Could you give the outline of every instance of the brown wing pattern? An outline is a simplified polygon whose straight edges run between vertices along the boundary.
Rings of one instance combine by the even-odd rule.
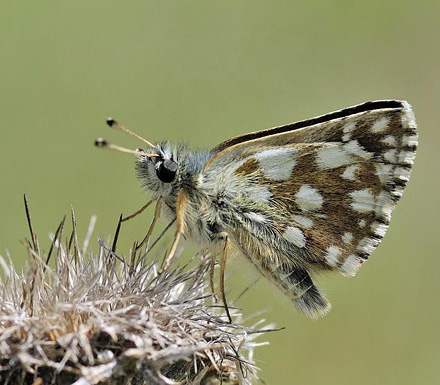
[[[392,211],[403,192],[409,179],[417,145],[416,123],[410,105],[405,102],[373,102],[309,121],[313,125],[294,124],[236,138],[217,146],[214,155],[205,168],[205,182],[211,183],[210,190],[223,197],[229,208],[225,211],[231,214],[229,233],[241,251],[272,281],[289,296],[300,310],[311,316],[328,312],[330,305],[314,286],[308,272],[327,270],[338,270],[346,276],[353,276],[380,242],[388,228]],[[368,111],[364,106],[374,106]]]
[[[277,227],[285,239],[291,239],[316,257],[325,260],[330,267],[337,268],[345,275],[354,275],[362,262],[366,260],[384,236],[390,222],[391,214],[409,179],[417,145],[416,126],[410,105],[399,101],[399,107],[372,110],[346,116],[289,132],[278,133],[229,146],[213,157],[206,171],[221,172],[226,169],[234,169],[230,177],[238,178],[238,183],[246,181],[248,192],[256,187],[261,191],[267,190],[271,197],[265,202],[260,202],[258,193],[254,203],[247,201],[248,207],[259,209],[259,215],[268,214],[272,219],[265,224]]]

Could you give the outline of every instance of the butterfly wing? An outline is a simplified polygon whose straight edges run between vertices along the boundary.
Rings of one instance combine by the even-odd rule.
[[[391,214],[409,179],[417,144],[416,125],[410,104],[391,100],[367,103],[310,120],[234,138],[217,146],[204,171],[204,181],[220,204],[220,216],[233,242],[255,265],[265,275],[294,300],[301,310],[313,316],[328,310],[329,306],[314,286],[308,273],[329,270],[338,270],[346,276],[353,276],[380,242],[389,226]]]

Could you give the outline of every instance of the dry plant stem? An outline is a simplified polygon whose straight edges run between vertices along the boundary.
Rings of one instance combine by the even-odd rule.
[[[148,248],[145,252],[144,254],[140,254],[140,256],[138,260],[137,265],[139,265],[146,260],[146,258],[148,255],[162,238],[175,222],[175,219],[173,219],[165,228],[155,240]],[[136,251],[138,251],[138,248],[136,248]]]
[[[45,270],[46,267],[49,263],[54,246],[57,241],[60,236],[61,238],[62,231],[64,227],[66,216],[64,216],[62,221],[60,223],[56,231],[52,242],[47,256],[46,258],[45,265],[43,269]]]
[[[93,230],[96,223],[96,219],[97,219],[96,215],[93,215],[90,220],[90,221],[85,238],[83,243],[82,250],[82,251],[83,256],[86,252],[88,248]]]
[[[38,255],[40,251],[39,249],[38,240],[36,235],[33,229],[33,226],[29,210],[29,208],[27,200],[26,195],[24,195],[24,201],[26,216],[31,237],[33,245],[33,248]]]
[[[51,262],[54,268],[47,266],[48,256],[41,252],[30,219],[29,210],[26,204],[26,210],[32,241],[25,244],[29,255],[29,264],[20,274],[0,256],[3,273],[0,277],[0,384],[5,385],[44,384],[62,384],[87,385],[100,384],[121,385],[136,384],[140,385],[199,384],[250,385],[259,376],[252,361],[255,335],[264,331],[242,325],[243,319],[237,308],[231,308],[229,316],[235,323],[225,324],[223,308],[212,305],[208,282],[211,268],[211,258],[193,258],[188,266],[169,268],[160,275],[155,274],[156,268],[143,252],[138,257],[134,246],[127,260],[116,252],[122,221],[119,221],[111,249],[102,242],[96,255],[88,247],[82,250],[78,248],[76,219],[72,208],[72,233],[63,243],[62,239],[63,220],[52,240]],[[89,239],[96,218],[92,218],[87,235]]]
[[[74,254],[75,266],[78,260],[79,250],[79,243],[77,233],[77,226],[74,209],[71,206],[71,211],[72,231],[71,236],[69,241],[68,250],[70,251],[72,243],[73,241],[74,249]]]
[[[111,249],[114,254],[116,251],[117,244],[119,237],[119,235],[121,227],[123,221],[122,214],[121,214],[119,218],[115,233],[113,240],[112,247]]]

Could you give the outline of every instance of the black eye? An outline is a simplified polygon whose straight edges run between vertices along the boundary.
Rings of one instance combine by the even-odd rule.
[[[170,183],[174,180],[177,170],[178,167],[176,162],[175,162],[171,160],[167,159],[160,163],[159,163],[156,170],[158,178],[163,182],[166,183]]]

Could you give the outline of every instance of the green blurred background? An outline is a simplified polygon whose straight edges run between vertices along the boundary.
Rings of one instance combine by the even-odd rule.
[[[27,193],[40,242],[48,249],[48,235],[73,204],[77,214],[81,234],[85,233],[91,214],[98,214],[97,235],[112,234],[119,213],[131,213],[147,200],[135,179],[132,157],[94,149],[93,138],[100,136],[134,149],[138,144],[134,139],[109,130],[103,120],[111,115],[152,141],[164,139],[187,140],[198,147],[210,147],[231,136],[310,117],[369,100],[388,98],[406,99],[413,105],[419,127],[420,145],[411,182],[396,211],[386,239],[354,280],[336,276],[320,279],[334,307],[328,316],[316,323],[294,312],[286,299],[265,282],[261,282],[241,301],[248,313],[267,307],[267,320],[287,329],[261,337],[270,341],[270,346],[257,348],[256,357],[267,384],[440,384],[440,304],[440,256],[437,247],[439,235],[439,182],[440,28],[440,3],[436,1],[219,1],[74,1],[17,2],[3,0],[0,9],[0,111],[1,123],[0,156],[1,195],[0,254],[8,248],[17,264],[22,264],[24,254],[19,242],[27,233],[21,194]],[[253,279],[246,265],[238,260],[229,265],[231,287],[240,289]],[[146,215],[125,226],[123,244],[127,251],[131,241],[145,233]]]

